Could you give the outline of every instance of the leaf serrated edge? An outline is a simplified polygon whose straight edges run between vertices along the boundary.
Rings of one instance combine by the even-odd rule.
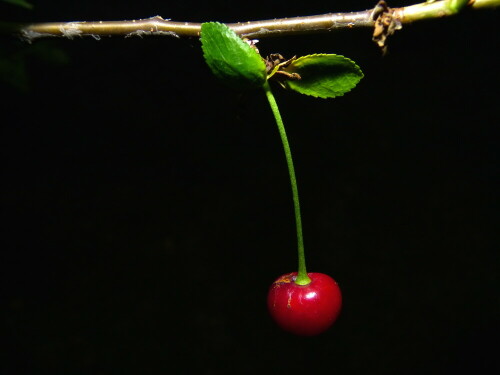
[[[200,39],[202,46],[203,56],[206,62],[207,60],[207,54],[205,44],[203,41],[203,30],[202,32],[203,25],[209,25],[207,24],[216,25],[223,28],[221,30],[217,30],[224,36],[222,37],[226,39],[236,43],[243,49],[251,54],[253,53],[262,63],[262,71],[265,72],[265,62],[260,54],[253,48],[247,43],[227,25],[223,23],[215,21],[207,22],[201,24],[200,31]],[[267,73],[262,76],[264,83],[267,79]],[[230,37],[234,35],[234,39]],[[227,35],[231,33],[232,35]]]
[[[241,45],[243,48],[248,50],[249,51],[253,51],[250,53],[253,53],[262,60],[262,62],[265,67],[265,63],[260,54],[246,42],[228,26],[226,24],[214,21],[210,22],[206,22],[201,25],[201,29],[205,24],[212,24],[216,25],[221,26],[226,30],[224,31],[231,33],[236,37],[237,43]],[[205,50],[203,47],[203,41],[202,30],[200,33],[200,38],[202,41],[202,47],[204,54],[203,54],[205,57]]]
[[[348,90],[338,94],[334,96],[327,96],[315,95],[307,93],[303,93],[289,87],[288,84],[289,81],[286,81],[286,88],[294,91],[300,94],[308,96],[315,98],[326,99],[331,99],[343,96],[357,86],[361,79],[365,77],[363,72],[356,62],[349,58],[342,55],[322,53],[317,54],[313,54],[302,56],[296,59],[288,66],[284,69],[285,71],[296,63],[303,59],[308,58],[319,56],[331,56],[340,57],[347,61],[351,63],[359,75],[359,78],[355,86],[354,86]]]

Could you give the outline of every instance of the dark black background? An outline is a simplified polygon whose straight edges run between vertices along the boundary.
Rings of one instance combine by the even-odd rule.
[[[325,52],[345,55],[359,63],[366,76],[351,93],[333,100],[314,99],[274,88],[289,134],[299,181],[309,271],[328,273],[340,283],[344,299],[343,313],[333,328],[322,336],[304,339],[281,332],[268,317],[265,305],[267,289],[276,276],[296,269],[294,217],[286,165],[272,115],[262,92],[238,92],[223,87],[208,71],[197,39],[143,38],[112,38],[38,41],[30,46],[2,37],[3,46],[28,50],[42,46],[63,51],[70,62],[59,65],[28,57],[29,90],[22,93],[3,83],[1,87],[1,273],[1,335],[6,345],[1,352],[1,374],[254,374],[262,371],[349,374],[452,374],[462,369],[478,375],[498,371],[499,298],[498,211],[498,57],[498,11],[468,11],[456,17],[407,25],[389,41],[389,52],[384,58],[370,39],[370,30],[349,30],[325,34],[262,39],[258,45],[263,55],[275,52],[288,56]],[[1,20],[41,21],[120,20],[158,15],[180,21],[213,21],[230,22],[373,8],[372,1],[302,2],[269,2],[71,1],[32,2],[37,6],[31,13],[2,4]],[[408,5],[412,1],[401,1],[390,6]]]

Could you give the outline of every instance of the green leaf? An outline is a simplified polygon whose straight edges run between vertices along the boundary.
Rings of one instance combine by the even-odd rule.
[[[340,96],[354,88],[363,76],[361,69],[351,60],[341,55],[327,54],[315,54],[301,57],[295,60],[282,70],[288,73],[296,73],[300,75],[301,79],[295,80],[285,80],[283,84],[287,88],[295,91],[299,93],[321,98],[332,98]]]
[[[218,78],[224,81],[229,85],[237,88],[262,87],[266,80],[267,75],[265,63],[257,51],[244,41],[232,30],[223,24],[214,22],[201,24],[201,42],[205,60],[212,71]]]
[[[9,3],[23,7],[27,9],[32,9],[33,7],[34,6],[30,3],[24,0],[2,0],[5,2]]]

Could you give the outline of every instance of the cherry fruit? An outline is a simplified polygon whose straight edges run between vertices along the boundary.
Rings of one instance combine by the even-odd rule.
[[[268,307],[270,314],[276,323],[284,330],[297,335],[306,336],[312,336],[317,335],[325,331],[335,322],[339,315],[342,303],[342,298],[340,290],[336,281],[326,274],[320,273],[307,273],[311,281],[306,285],[300,285],[296,283],[297,272],[287,274],[283,275],[274,281],[269,290],[267,301]]]

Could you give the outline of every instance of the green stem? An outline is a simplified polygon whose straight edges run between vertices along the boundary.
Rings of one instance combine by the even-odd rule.
[[[278,106],[267,80],[263,86],[277,125],[282,142],[288,167],[293,198],[297,234],[298,250],[298,274],[295,283],[301,285],[308,285],[311,281],[307,274],[306,268],[301,219],[299,199],[298,190],[292,156],[285,129],[279,110]]]

